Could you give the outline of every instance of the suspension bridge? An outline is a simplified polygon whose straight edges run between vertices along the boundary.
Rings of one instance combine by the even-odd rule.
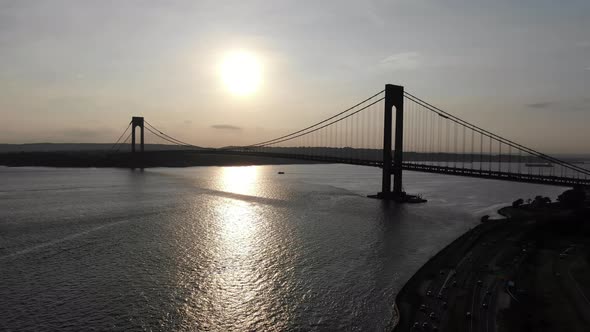
[[[404,90],[402,86],[387,84],[384,89],[351,107],[309,126],[275,138],[244,146],[233,146],[221,148],[203,148],[178,139],[160,130],[142,117],[134,117],[112,148],[111,153],[119,152],[129,143],[132,154],[144,152],[144,129],[155,138],[183,149],[222,154],[237,154],[308,160],[327,163],[338,163],[369,166],[382,168],[382,189],[376,197],[399,200],[406,197],[402,184],[403,170],[529,183],[563,186],[590,186],[590,171],[575,163],[564,161],[519,144],[461,119]],[[136,135],[137,127],[140,131],[139,144]]]

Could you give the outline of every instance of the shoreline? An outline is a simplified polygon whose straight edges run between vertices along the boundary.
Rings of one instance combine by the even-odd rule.
[[[497,211],[497,213],[503,216],[503,219],[498,219],[490,220],[485,223],[482,223],[468,230],[439,251],[420,267],[407,281],[396,296],[394,304],[394,309],[397,313],[397,321],[393,323],[392,331],[396,331],[400,324],[405,321],[404,316],[407,316],[409,309],[406,304],[400,305],[398,299],[407,297],[418,288],[417,285],[422,284],[424,279],[427,279],[429,275],[433,273],[433,265],[437,266],[444,265],[442,261],[448,258],[448,256],[456,256],[461,247],[472,247],[484,233],[510,220],[503,214],[505,206]]]
[[[0,166],[15,167],[45,167],[68,168],[138,168],[171,167],[218,166],[240,166],[263,165],[308,164],[320,164],[310,160],[291,159],[248,155],[236,155],[197,151],[184,150],[186,151],[147,151],[140,155],[130,153],[110,154],[103,152],[92,151],[82,152],[33,152],[11,153],[0,153]]]
[[[590,308],[586,307],[584,291],[590,293],[590,264],[586,259],[590,253],[590,215],[588,207],[567,208],[561,203],[549,203],[539,206],[534,204],[501,207],[497,212],[504,218],[498,219],[482,218],[482,222],[469,230],[447,245],[420,267],[404,285],[395,297],[394,310],[397,314],[397,321],[392,322],[392,331],[411,331],[418,330],[441,331],[496,331],[500,326],[502,331],[519,331],[530,328],[541,331],[552,331],[551,326],[569,326],[571,330],[583,330],[590,327]],[[569,275],[572,281],[564,279],[561,275]]]

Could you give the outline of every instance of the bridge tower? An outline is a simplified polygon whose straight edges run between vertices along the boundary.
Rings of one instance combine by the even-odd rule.
[[[382,191],[376,196],[385,199],[403,200],[404,193],[402,191],[402,172],[403,150],[403,118],[404,90],[403,86],[387,84],[385,88],[384,113],[383,161],[382,184]],[[395,137],[395,142],[394,151],[392,157],[392,133],[393,107],[395,107],[396,116]],[[394,178],[393,191],[391,189],[391,178],[392,174]]]
[[[132,141],[131,146],[133,154],[135,151],[136,153],[136,127],[140,127],[140,151],[144,153],[144,118],[142,117],[134,117],[136,116],[132,117]]]

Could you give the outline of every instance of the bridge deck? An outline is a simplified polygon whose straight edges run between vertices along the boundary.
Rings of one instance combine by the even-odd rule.
[[[461,168],[444,166],[439,166],[415,163],[404,162],[401,169],[412,171],[451,175],[518,182],[561,186],[570,187],[576,185],[590,186],[590,179],[566,177],[509,172],[480,169]],[[338,157],[304,155],[300,155],[280,153],[260,152],[246,151],[241,152],[237,151],[216,151],[216,153],[243,154],[278,158],[308,160],[326,163],[337,163],[377,167],[383,168],[383,164],[381,161],[362,159],[353,159]]]

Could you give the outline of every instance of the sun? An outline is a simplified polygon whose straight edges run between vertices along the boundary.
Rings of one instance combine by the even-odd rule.
[[[262,68],[259,60],[254,54],[243,51],[232,53],[225,57],[221,65],[221,77],[224,83],[231,93],[242,96],[251,95],[259,89],[262,79]]]

